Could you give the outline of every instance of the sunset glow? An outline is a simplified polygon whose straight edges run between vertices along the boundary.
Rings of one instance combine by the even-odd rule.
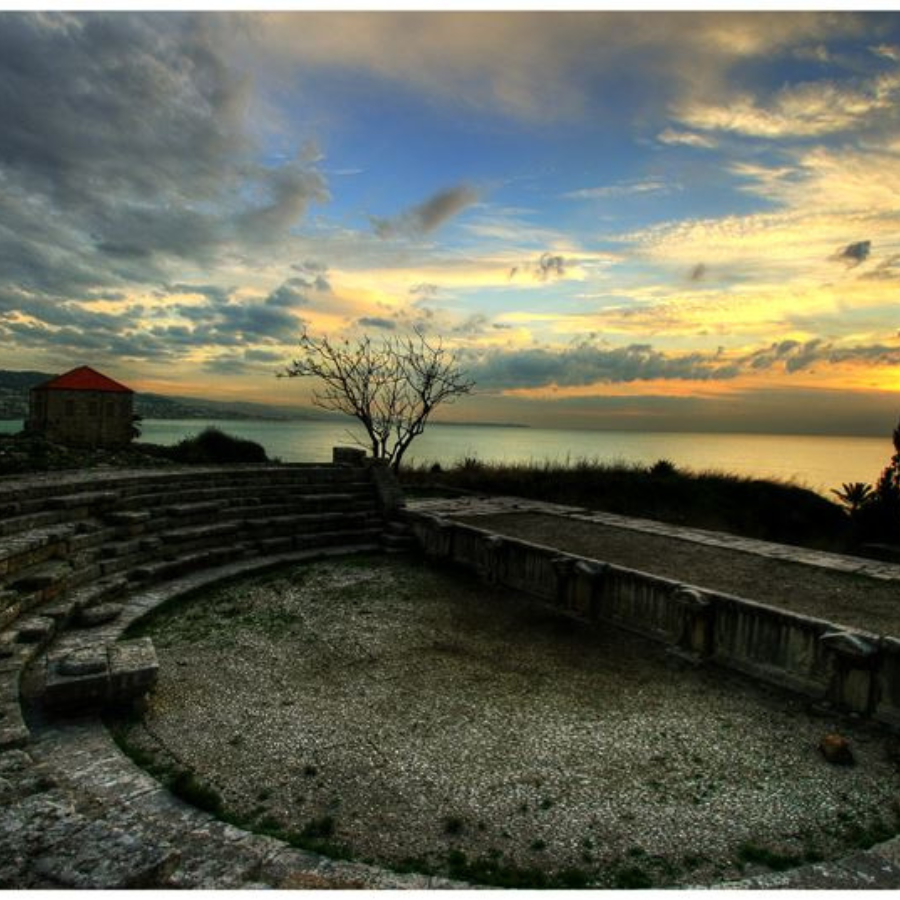
[[[634,427],[887,434],[900,413],[900,17],[894,13],[536,13],[298,13],[0,13],[0,368],[57,372],[89,363],[140,390],[301,405],[309,403],[309,385],[274,378],[291,359],[302,329],[334,337],[395,334],[415,327],[455,348],[479,389],[445,414],[456,419],[605,428]]]

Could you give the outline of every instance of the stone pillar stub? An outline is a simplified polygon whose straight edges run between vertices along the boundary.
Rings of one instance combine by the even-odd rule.
[[[366,460],[363,454],[363,461],[357,465],[368,464],[378,500],[379,507],[385,519],[391,519],[399,517],[405,509],[406,501],[402,488],[393,470],[385,460]],[[334,453],[344,448],[335,448]]]
[[[336,465],[359,467],[364,466],[366,459],[366,450],[356,447],[332,447],[332,462]]]
[[[877,673],[880,663],[881,654],[877,643],[862,636],[848,631],[836,631],[823,634],[818,640],[827,650],[831,666],[831,676],[827,692],[827,699],[838,708],[864,715],[870,715],[877,702],[878,684]]]
[[[676,642],[677,650],[698,661],[710,657],[713,651],[713,625],[714,607],[709,598],[697,589],[682,585],[675,588],[672,594],[672,600],[680,609],[681,628]]]
[[[481,575],[488,584],[503,584],[505,569],[505,552],[506,540],[500,535],[493,534],[484,538],[482,545],[484,551],[482,555]]]
[[[601,608],[604,586],[610,569],[609,564],[587,560],[580,560],[575,563],[569,593],[570,608],[578,616],[594,621],[598,620],[601,616]]]

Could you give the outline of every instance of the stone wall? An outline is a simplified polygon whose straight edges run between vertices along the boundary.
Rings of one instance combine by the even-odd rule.
[[[797,692],[836,710],[865,716],[890,726],[900,727],[900,639],[857,631],[720,592],[706,590],[618,566],[584,558],[420,512],[408,512],[407,521],[426,556],[464,566],[488,581],[528,593],[589,624],[622,627],[668,645],[674,655],[693,663],[711,663],[746,674],[762,682]]]
[[[133,393],[103,391],[54,389],[50,390],[32,390],[30,397],[29,417],[25,427],[29,432],[42,435],[51,441],[77,446],[100,447],[115,447],[127,445],[133,439]]]

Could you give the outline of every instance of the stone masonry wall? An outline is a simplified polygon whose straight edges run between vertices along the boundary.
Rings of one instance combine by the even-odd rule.
[[[693,662],[712,662],[773,685],[795,691],[840,710],[865,716],[890,726],[900,727],[900,640],[840,627],[826,621],[792,613],[723,593],[701,589],[623,567],[587,559],[420,512],[408,512],[406,520],[427,556],[468,567],[486,580],[529,593],[586,622],[618,626],[669,645],[673,653]]]
[[[133,438],[133,395],[129,393],[118,393],[83,390],[41,390],[31,392],[29,416],[27,427],[29,431],[42,434],[49,440],[81,446],[99,446],[114,447],[128,444]]]

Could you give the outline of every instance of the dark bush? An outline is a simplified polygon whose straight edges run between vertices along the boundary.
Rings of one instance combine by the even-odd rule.
[[[833,491],[844,504],[852,526],[854,542],[858,544],[884,545],[896,547],[900,546],[900,423],[892,434],[894,454],[873,487],[860,482],[844,484],[841,489]]]
[[[171,449],[170,458],[180,462],[195,464],[241,463],[263,463],[269,461],[266,452],[262,445],[250,440],[234,437],[214,427],[209,427],[195,437],[187,438],[181,441]]]
[[[664,459],[660,459],[649,468],[649,474],[658,477],[665,477],[674,475],[676,472],[676,466],[670,460]]]

